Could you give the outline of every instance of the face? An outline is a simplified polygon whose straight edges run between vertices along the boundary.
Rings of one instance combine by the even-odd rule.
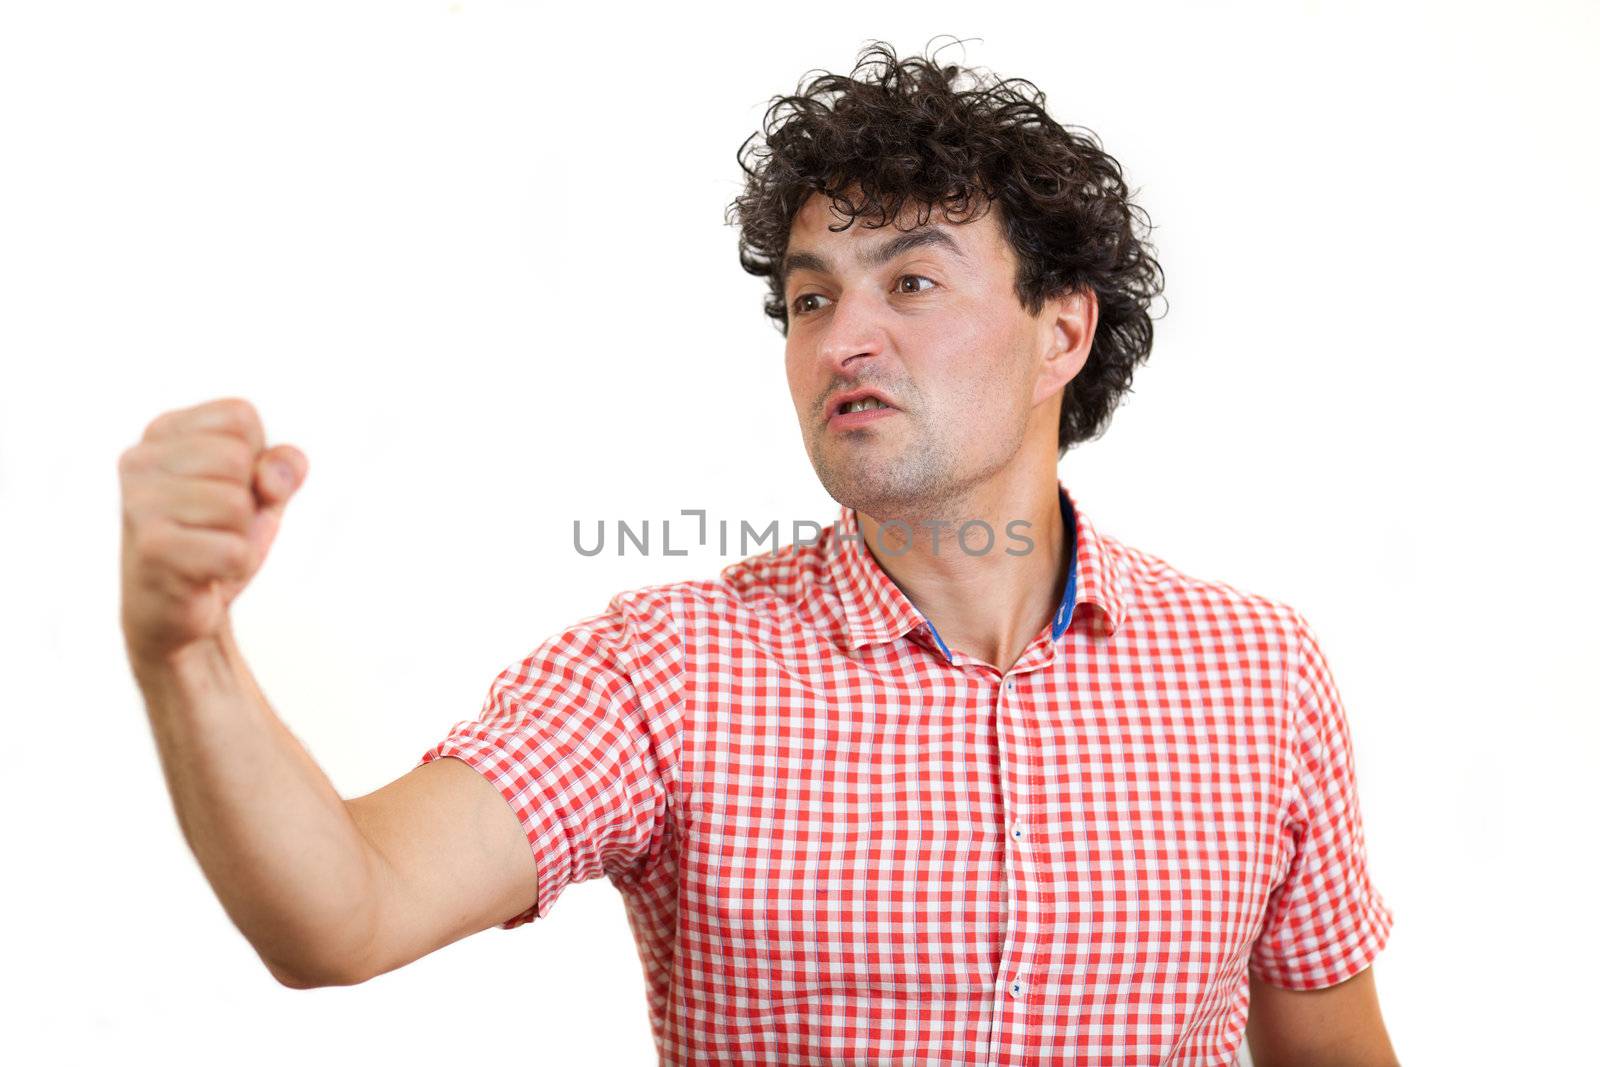
[[[844,221],[826,198],[813,193],[791,225],[785,288],[790,323],[786,346],[787,377],[808,453],[823,486],[836,501],[876,517],[937,514],[1011,468],[1025,451],[1048,450],[1048,471],[1055,469],[1060,390],[1086,357],[1094,323],[1091,293],[1084,322],[1082,300],[1075,297],[1065,323],[1058,321],[1062,303],[1047,301],[1039,316],[1030,316],[1015,296],[1016,257],[1001,232],[998,206],[957,224],[936,210],[924,225],[914,228],[916,208],[909,204],[898,225],[869,229],[856,220],[845,230],[830,233],[829,224]],[[841,401],[862,391],[876,395],[889,407],[841,413]]]

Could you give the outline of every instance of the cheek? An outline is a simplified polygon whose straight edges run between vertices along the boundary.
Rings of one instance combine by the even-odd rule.
[[[937,355],[927,363],[929,393],[940,398],[939,403],[948,409],[965,408],[975,417],[1000,415],[1015,407],[1019,373],[1009,339],[1000,323],[985,323],[971,318],[961,330],[948,330],[927,337],[923,350]]]
[[[786,351],[785,364],[785,377],[796,410],[802,412],[806,409],[810,402],[808,388],[803,371],[803,365],[794,355]]]

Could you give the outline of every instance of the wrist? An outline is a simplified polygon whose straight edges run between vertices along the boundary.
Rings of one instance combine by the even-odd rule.
[[[139,650],[129,644],[129,660],[135,680],[147,696],[169,693],[175,689],[188,692],[211,691],[237,682],[236,661],[231,633],[225,624],[218,632],[174,649],[157,652]]]

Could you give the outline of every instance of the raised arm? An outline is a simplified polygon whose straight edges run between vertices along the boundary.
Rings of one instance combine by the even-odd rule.
[[[229,604],[261,567],[289,498],[306,476],[306,458],[290,446],[265,449],[260,421],[247,401],[226,399],[163,414],[118,461],[123,496],[122,621],[130,663],[145,700],[162,767],[181,829],[225,910],[279,982],[297,988],[359,982],[514,915],[534,900],[537,884],[530,849],[517,819],[493,785],[456,759],[435,760],[368,796],[346,802],[269,706],[236,645],[228,621]]]
[[[529,841],[518,819],[496,787],[461,759],[441,758],[418,767],[375,792],[347,801],[345,805],[376,854],[377,883],[371,898],[374,910],[368,940],[351,962],[354,970],[344,974],[343,983],[359,982],[397,968],[464,937],[499,924],[527,910],[537,898],[538,884]]]

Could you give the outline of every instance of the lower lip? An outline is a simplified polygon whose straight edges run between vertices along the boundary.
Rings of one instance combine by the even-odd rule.
[[[853,412],[833,415],[828,422],[828,428],[835,430],[848,430],[865,426],[884,417],[899,413],[896,409],[885,407],[881,408],[871,408]]]

